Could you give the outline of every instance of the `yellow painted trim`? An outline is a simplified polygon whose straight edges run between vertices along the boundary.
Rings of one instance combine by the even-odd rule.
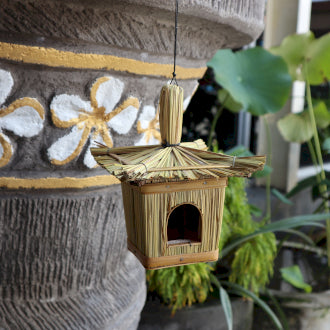
[[[3,151],[2,157],[0,159],[0,167],[2,167],[8,164],[13,154],[13,151],[11,146],[9,142],[5,139],[4,135],[0,133],[0,144],[2,145]]]
[[[136,108],[138,110],[140,105],[139,101],[137,98],[133,97],[129,97],[129,98],[125,100],[122,104],[109,113],[104,116],[104,121],[108,122],[114,117],[130,106],[132,106]]]
[[[82,178],[69,177],[57,178],[50,178],[52,177],[35,179],[29,178],[0,177],[0,187],[4,187],[10,189],[64,189],[72,188],[75,189],[81,189],[91,187],[103,186],[107,186],[115,184],[119,184],[120,182],[116,177],[109,175],[100,175],[102,176],[97,176]]]
[[[4,117],[9,114],[13,112],[17,109],[21,107],[28,106],[34,108],[38,113],[41,119],[44,119],[45,115],[44,114],[44,109],[42,105],[35,99],[28,97],[23,97],[25,98],[18,99],[13,102],[6,108],[1,109],[0,113],[0,117]]]
[[[98,70],[103,69],[107,70],[124,71],[140,75],[160,76],[172,78],[173,64],[168,64],[150,63],[137,60],[109,55],[77,53],[49,48],[33,46],[22,45],[0,42],[0,58],[8,60],[17,61],[25,63],[44,65],[52,67],[60,67],[82,69],[91,69]],[[176,66],[177,79],[197,79],[202,77],[206,71],[206,67],[198,68],[185,68],[180,66]]]
[[[99,107],[98,103],[96,99],[96,95],[97,91],[101,84],[110,80],[110,77],[102,77],[98,79],[97,80],[93,85],[92,85],[90,93],[91,105],[94,109],[100,108]],[[103,110],[104,112],[104,109]]]

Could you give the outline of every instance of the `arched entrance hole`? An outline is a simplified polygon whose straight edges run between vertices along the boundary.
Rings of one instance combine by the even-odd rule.
[[[201,214],[199,210],[195,205],[191,204],[181,204],[172,210],[168,217],[167,234],[168,240],[168,244],[180,244],[201,242],[201,233],[202,223]]]

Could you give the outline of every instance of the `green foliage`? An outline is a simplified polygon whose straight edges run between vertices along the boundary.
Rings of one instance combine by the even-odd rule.
[[[288,72],[286,64],[281,57],[275,56],[268,51],[260,47],[257,47],[240,51],[234,53],[230,50],[219,50],[212,59],[208,62],[208,66],[213,68],[216,82],[222,86],[232,97],[224,103],[226,107],[228,102],[228,107],[237,111],[239,107],[237,103],[241,104],[244,111],[248,111],[255,115],[260,115],[276,112],[282,108],[289,95],[291,87],[291,77]],[[220,100],[222,96],[224,102],[226,97],[220,93]]]
[[[330,152],[330,137],[327,137],[324,141],[322,145],[322,149],[327,152],[328,155]]]
[[[313,135],[313,129],[308,111],[303,111],[303,112],[296,114],[291,113],[285,116],[278,121],[277,125],[279,130],[281,134],[285,140],[291,142],[302,143],[307,141],[311,139]]]
[[[226,243],[230,240],[242,235],[251,233],[254,229],[251,227],[252,219],[250,213],[250,208],[247,202],[247,196],[245,190],[245,180],[240,178],[233,177],[228,179],[228,185],[226,191],[222,226],[222,230],[219,245],[219,250],[221,251]]]
[[[219,100],[221,104],[225,104],[226,108],[227,109],[235,113],[237,113],[241,111],[242,109],[242,104],[239,103],[234,100],[231,96],[228,91],[224,89],[220,89],[218,92],[218,100]]]
[[[330,106],[328,110],[327,106],[326,102],[325,102],[321,100],[315,100],[314,98],[313,103],[313,107],[316,123],[318,128],[322,129],[326,129],[329,126],[330,122],[330,111],[329,113],[330,108]]]
[[[242,244],[235,250],[231,265],[231,273],[228,281],[236,283],[257,294],[260,289],[264,288],[273,272],[273,263],[276,253],[276,240],[273,233],[261,234]],[[245,190],[246,181],[241,178],[229,178],[228,188],[226,190],[226,195],[223,219],[223,226],[219,246],[220,252],[225,245],[238,238],[252,233],[259,229],[260,224],[254,221],[251,216],[250,207],[247,201],[247,196]]]
[[[218,283],[220,299],[224,312],[227,323],[228,330],[232,330],[233,328],[233,317],[231,304],[229,296],[226,290]]]
[[[304,34],[297,34],[291,35],[285,38],[279,47],[272,48],[270,51],[276,55],[282,56],[288,66],[290,74],[294,80],[301,80],[306,81],[308,80],[311,85],[318,85],[330,79],[330,32],[317,40],[312,32],[308,32]]]
[[[269,233],[265,234],[259,235],[239,247],[235,253],[235,256],[231,266],[232,270],[229,279],[231,282],[236,283],[253,292],[256,294],[265,287],[269,280],[269,278],[273,273],[273,263],[276,253],[276,241],[273,233]]]
[[[196,264],[147,271],[148,291],[155,291],[161,297],[163,302],[169,305],[172,309],[173,314],[177,310],[196,302],[201,303],[205,301],[210,291],[212,291],[211,281],[213,276],[211,272],[212,268],[209,264],[200,263]]]
[[[300,113],[295,114],[291,113],[285,116],[278,121],[277,125],[281,134],[286,141],[290,142],[303,143],[309,141],[313,136],[313,130],[312,121],[308,109],[306,109]],[[330,122],[330,113],[325,102],[321,100],[313,100],[313,109],[316,123],[318,130],[325,129],[329,126]]]
[[[280,269],[281,274],[283,279],[289,283],[293,286],[297,288],[302,289],[307,293],[313,292],[312,291],[312,287],[308,284],[304,282],[303,276],[300,269],[298,265],[294,265],[289,267],[284,267]]]

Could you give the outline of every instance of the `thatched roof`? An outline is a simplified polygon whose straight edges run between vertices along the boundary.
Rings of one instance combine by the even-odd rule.
[[[234,176],[247,177],[254,172],[262,169],[265,163],[265,156],[241,157],[236,157],[208,151],[205,144],[201,139],[194,142],[186,142],[180,143],[182,126],[182,107],[183,93],[181,88],[177,86],[169,85],[163,87],[160,100],[160,124],[162,141],[162,145],[124,147],[120,148],[109,148],[105,146],[101,146],[98,148],[91,148],[91,152],[98,164],[105,168],[108,172],[123,181],[133,181],[139,184],[154,182],[159,182],[189,180]]]

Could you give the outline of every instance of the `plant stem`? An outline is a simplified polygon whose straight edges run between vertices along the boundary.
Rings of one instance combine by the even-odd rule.
[[[308,147],[312,160],[313,164],[315,168],[317,181],[319,185],[321,182],[320,172],[319,174],[318,172],[319,168],[316,154],[315,149],[311,140],[308,140],[307,143]]]
[[[269,174],[266,178],[266,214],[265,223],[266,223],[270,222],[271,218],[271,174]],[[263,120],[266,131],[267,147],[267,164],[270,168],[271,167],[272,161],[271,157],[272,153],[272,147],[270,130],[268,122],[265,116],[263,116]]]
[[[229,93],[228,93],[223,102],[219,108],[217,112],[214,117],[212,122],[210,131],[207,145],[209,149],[211,148],[212,144],[213,132],[214,134],[217,122],[221,115],[225,106],[226,100],[228,99]]]
[[[313,132],[313,140],[314,140],[317,162],[321,169],[320,176],[321,181],[324,181],[326,178],[323,162],[321,147],[319,138],[314,113],[312,101],[311,92],[310,86],[307,74],[306,75],[306,93],[309,113],[311,121]],[[326,219],[326,224],[327,248],[328,265],[330,268],[330,219]],[[329,206],[327,201],[328,199],[327,186],[324,184],[320,184],[320,190],[321,194],[325,193],[324,203],[325,213],[329,213]],[[305,65],[304,67],[306,74],[307,72]]]
[[[297,242],[291,241],[283,241],[285,242],[281,242],[282,247],[295,249],[295,250],[299,249],[305,251],[315,253],[321,256],[326,256],[327,254],[327,252],[323,249],[321,248],[308,245]],[[277,241],[277,243],[280,243],[280,241]]]

